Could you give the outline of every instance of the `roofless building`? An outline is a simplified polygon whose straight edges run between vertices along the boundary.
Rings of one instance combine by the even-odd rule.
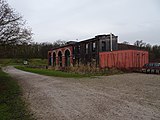
[[[51,49],[53,50],[48,51],[48,64],[49,66],[59,68],[59,69],[70,66],[74,66],[83,64],[84,65],[88,65],[97,67],[102,68],[113,68],[111,67],[120,68],[130,69],[133,68],[138,68],[142,67],[145,63],[148,63],[148,52],[146,51],[140,50],[135,46],[120,44],[118,42],[118,37],[113,34],[108,34],[106,35],[100,35],[96,36],[93,38],[85,40],[79,42],[71,41],[66,44],[66,45],[55,48]]]

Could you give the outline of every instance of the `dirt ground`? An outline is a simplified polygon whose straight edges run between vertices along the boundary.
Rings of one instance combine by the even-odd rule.
[[[24,91],[24,96],[29,103],[31,109],[37,118],[39,120],[160,120],[160,75],[142,74],[136,73],[116,75],[99,77],[78,79],[64,78],[51,77],[40,75],[35,74],[18,70],[12,67],[4,68],[4,72],[5,71],[18,80]]]

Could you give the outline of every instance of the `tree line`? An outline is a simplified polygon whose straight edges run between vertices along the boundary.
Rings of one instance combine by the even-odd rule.
[[[0,45],[1,50],[0,49],[0,53],[2,50],[2,52],[6,54],[0,54],[0,58],[16,58],[29,59],[36,58],[47,59],[48,51],[54,48],[65,44],[65,41],[58,40],[53,43],[44,42],[42,43],[36,43],[34,42],[26,43],[11,45],[4,45],[6,46]]]
[[[145,50],[149,52],[149,61],[152,62],[160,62],[160,45],[151,45],[148,43],[143,42],[143,40],[138,40],[136,41],[135,41],[134,45],[138,47],[143,50]],[[125,41],[124,40],[123,44],[131,44],[129,42]]]

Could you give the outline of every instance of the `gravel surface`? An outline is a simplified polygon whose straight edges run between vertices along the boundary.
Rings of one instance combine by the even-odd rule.
[[[66,78],[50,77],[31,73],[18,70],[12,67],[7,67],[2,70],[8,73],[13,77],[17,79],[22,87],[23,88],[24,96],[29,103],[31,109],[37,118],[39,120],[160,120],[160,75],[142,74],[136,73],[116,75],[91,78],[76,79]]]

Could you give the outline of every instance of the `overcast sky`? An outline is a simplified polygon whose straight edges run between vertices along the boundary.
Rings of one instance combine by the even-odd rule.
[[[147,43],[154,44],[160,44],[160,0],[8,0],[8,2],[12,8],[13,8],[23,16],[26,21],[27,19],[27,25],[31,27],[34,34],[33,38],[35,42],[53,42],[60,39],[63,40],[84,40],[88,38],[91,38],[97,35],[102,34],[107,34],[111,32],[119,37],[119,42],[127,41],[133,44],[137,40],[142,40]]]

